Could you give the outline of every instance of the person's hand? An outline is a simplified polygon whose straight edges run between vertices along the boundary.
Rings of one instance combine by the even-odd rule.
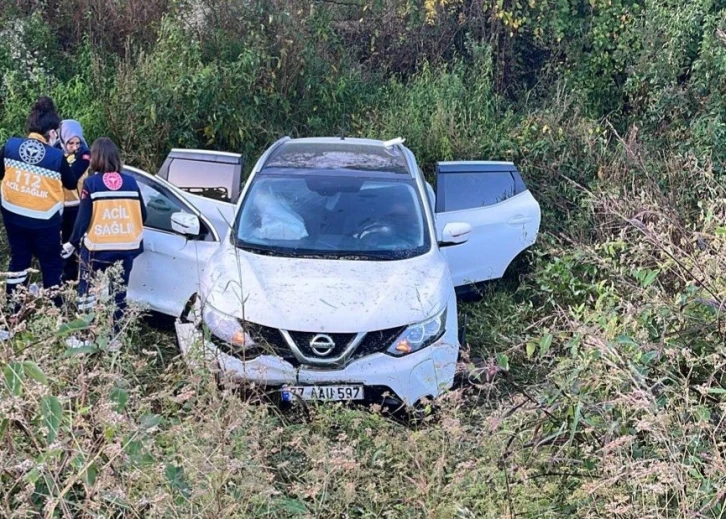
[[[72,255],[75,250],[75,247],[70,243],[66,243],[62,245],[61,258],[63,259],[67,259]]]

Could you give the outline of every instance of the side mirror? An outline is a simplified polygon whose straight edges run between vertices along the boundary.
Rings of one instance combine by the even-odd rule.
[[[441,238],[439,242],[439,246],[448,246],[461,244],[467,242],[472,229],[470,223],[460,222],[453,222],[445,224],[441,234]]]
[[[182,212],[176,212],[171,215],[171,226],[174,231],[180,234],[188,236],[198,236],[200,233],[200,222],[198,217],[193,214]]]

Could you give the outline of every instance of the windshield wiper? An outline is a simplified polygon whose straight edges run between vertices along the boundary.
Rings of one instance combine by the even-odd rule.
[[[334,259],[366,261],[367,260],[379,261],[388,259],[390,258],[383,257],[379,255],[368,254],[362,253],[345,253],[341,254],[330,254]]]
[[[290,250],[284,250],[244,244],[239,244],[238,247],[243,250],[261,255],[307,259],[349,260],[356,261],[384,261],[397,259],[398,254],[370,254],[363,252],[343,252],[337,253],[333,251]]]
[[[239,245],[239,248],[246,251],[262,255],[274,256],[287,257],[296,257],[296,254],[269,248],[247,245]]]

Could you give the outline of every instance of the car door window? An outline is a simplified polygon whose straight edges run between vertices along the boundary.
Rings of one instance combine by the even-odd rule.
[[[465,243],[440,248],[449,265],[453,282],[456,287],[498,278],[502,276],[515,257],[534,242],[538,233],[541,217],[539,205],[527,188],[515,166],[511,163],[488,161],[459,161],[437,163],[436,221],[437,233],[441,237],[444,228],[451,223],[468,223],[471,227],[469,238]]]
[[[440,175],[437,180],[439,184],[436,200],[437,204],[437,212],[444,212],[474,209],[498,204],[517,194],[522,191],[523,183],[516,183],[511,171],[501,172],[448,172],[444,175]]]
[[[136,177],[147,211],[147,218],[144,224],[145,227],[171,232],[174,232],[171,224],[171,215],[177,212],[183,212],[192,214],[190,210],[182,204],[178,198],[159,185],[152,185],[145,179],[141,177]]]

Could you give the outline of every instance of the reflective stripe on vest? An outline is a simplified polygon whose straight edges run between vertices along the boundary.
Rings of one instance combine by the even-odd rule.
[[[84,239],[85,246],[91,251],[126,250],[134,250],[139,248],[142,240],[143,224],[139,199],[136,191],[102,191],[89,194],[93,202],[93,209],[91,223]]]
[[[2,192],[2,205],[9,211],[28,217],[45,220],[50,219],[59,210],[63,207],[63,195],[60,173],[48,169],[42,168],[11,159],[5,157],[5,176],[1,184]]]
[[[4,162],[5,174],[0,187],[2,198],[2,206],[8,211],[34,219],[49,220],[58,212],[62,211],[64,198],[60,170],[62,154],[42,142],[42,137],[32,134],[30,139],[11,138],[6,144]]]

